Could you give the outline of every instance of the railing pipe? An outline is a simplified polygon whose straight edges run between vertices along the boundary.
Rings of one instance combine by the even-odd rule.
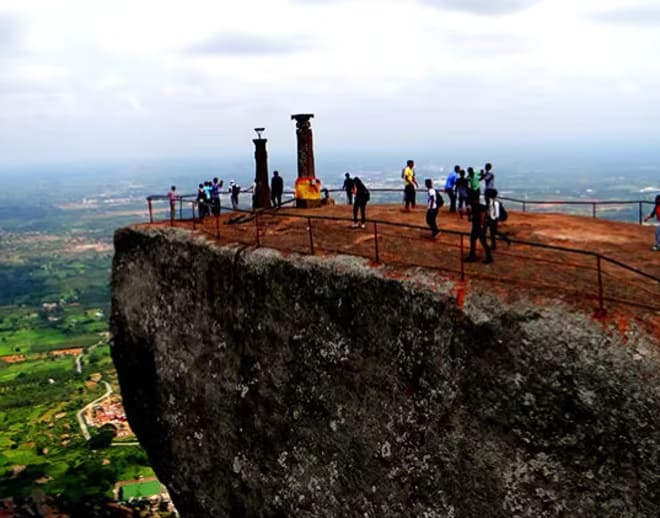
[[[460,258],[460,280],[463,281],[465,280],[464,259],[464,235],[460,233],[460,246],[459,250]]]
[[[309,243],[310,247],[311,255],[314,255],[314,244],[313,240],[312,227],[311,218],[307,217],[307,227],[309,238]]]
[[[603,292],[603,285],[601,263],[601,255],[596,255],[597,263],[598,285],[599,312],[601,316],[605,313],[604,307]]]
[[[260,241],[259,220],[259,216],[258,212],[255,212],[255,218],[254,216],[255,221],[256,235],[256,246],[258,249],[261,245]]]

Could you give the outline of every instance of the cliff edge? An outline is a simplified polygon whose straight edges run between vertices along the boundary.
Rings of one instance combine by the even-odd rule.
[[[112,351],[129,420],[162,482],[166,484],[183,517],[226,516],[429,516],[655,516],[660,505],[660,375],[657,342],[634,329],[623,335],[563,305],[505,304],[490,294],[471,292],[459,311],[451,284],[420,268],[401,271],[369,267],[364,260],[346,256],[326,257],[287,256],[269,249],[217,245],[176,228],[127,228],[116,232],[112,284]]]

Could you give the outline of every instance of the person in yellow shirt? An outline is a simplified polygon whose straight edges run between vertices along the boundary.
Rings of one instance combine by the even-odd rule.
[[[402,177],[404,184],[404,211],[410,211],[410,207],[415,208],[416,206],[415,190],[418,186],[415,176],[414,167],[414,160],[408,160],[406,166],[402,171]]]

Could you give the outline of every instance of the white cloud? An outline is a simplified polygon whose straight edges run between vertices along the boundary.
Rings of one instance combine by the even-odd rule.
[[[603,21],[616,24],[628,24],[633,26],[654,28],[660,26],[660,5],[655,1],[648,1],[644,2],[639,2],[629,3],[625,5],[618,5],[609,9],[598,12],[594,14],[594,19],[598,21]]]
[[[0,16],[0,50],[0,156],[19,158],[52,150],[62,156],[78,152],[66,139],[83,133],[91,142],[79,151],[100,156],[136,149],[149,154],[183,154],[202,148],[210,153],[242,148],[250,141],[254,125],[266,125],[271,144],[290,149],[296,144],[290,113],[312,111],[317,146],[334,148],[435,146],[437,139],[458,144],[567,136],[611,137],[620,132],[647,138],[660,136],[656,122],[660,115],[660,72],[654,67],[660,36],[656,31],[638,31],[632,23],[639,2],[622,5],[616,0],[466,1],[397,0],[321,1],[266,0],[250,2],[198,0],[186,3],[150,0],[101,3],[75,0],[52,3],[6,0]],[[629,23],[611,23],[610,17],[626,12]]]

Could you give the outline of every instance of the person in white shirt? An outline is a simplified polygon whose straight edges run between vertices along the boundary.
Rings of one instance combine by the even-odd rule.
[[[501,205],[497,198],[497,190],[493,189],[492,190],[489,197],[486,202],[487,204],[486,220],[485,225],[485,235],[490,234],[491,250],[496,250],[496,237],[499,237],[509,245],[511,243],[509,237],[498,231],[498,222],[500,221],[501,211]]]
[[[438,205],[438,197],[439,195],[433,187],[432,180],[427,178],[425,181],[425,186],[427,189],[427,204],[426,221],[432,232],[432,238],[436,237],[440,232],[437,226],[436,220],[439,208]]]

